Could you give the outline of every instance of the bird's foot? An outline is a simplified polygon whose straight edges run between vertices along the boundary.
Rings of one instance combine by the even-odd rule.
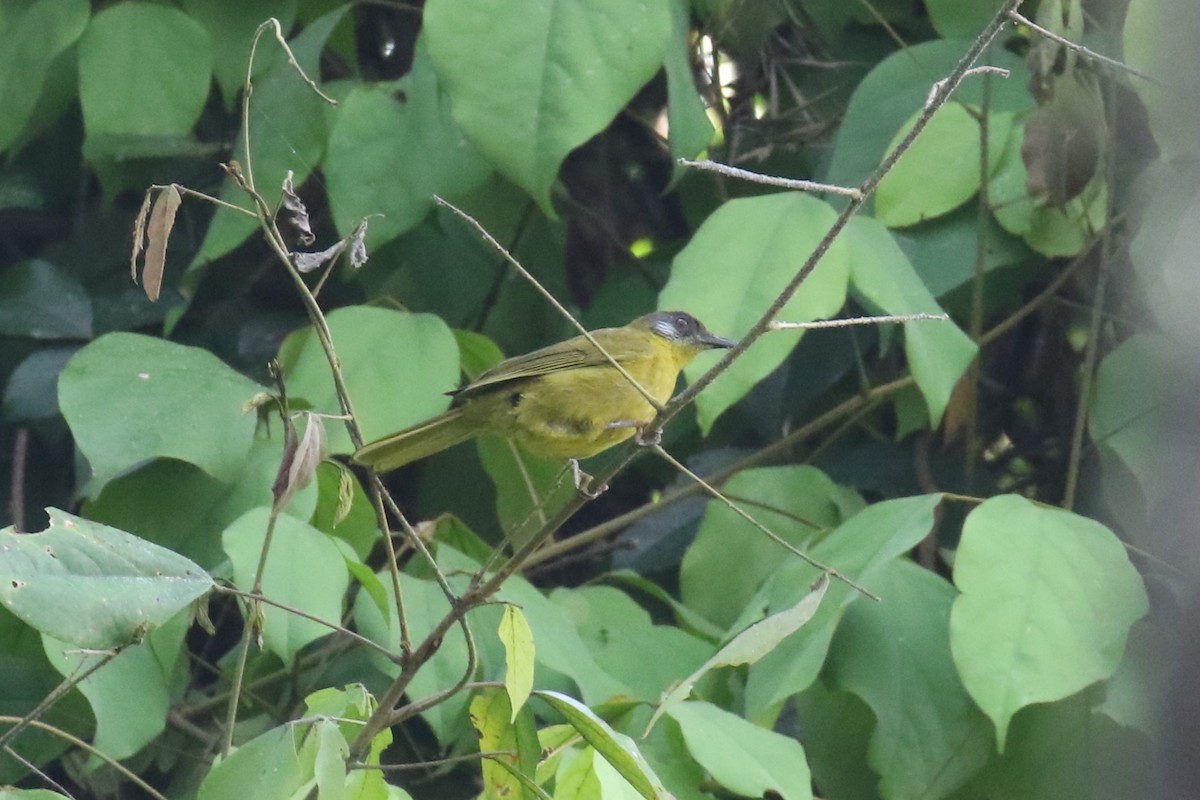
[[[662,429],[658,428],[650,429],[647,423],[639,427],[635,437],[637,444],[644,447],[656,447],[662,444]]]
[[[594,476],[583,471],[577,459],[571,458],[569,461],[576,489],[585,497],[589,499],[596,499],[609,488],[606,484],[593,488]]]

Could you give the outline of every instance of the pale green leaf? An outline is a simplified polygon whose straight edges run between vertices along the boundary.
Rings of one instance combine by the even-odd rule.
[[[546,701],[562,714],[583,739],[599,754],[647,800],[657,800],[666,796],[666,791],[650,766],[641,754],[632,739],[613,730],[609,725],[586,706],[570,697],[556,692],[538,691],[536,695]]]
[[[1012,715],[1028,705],[1061,699],[1111,675],[1120,663],[1130,625],[1146,613],[1148,601],[1141,577],[1131,564],[1119,539],[1100,523],[1063,510],[1037,505],[1019,496],[1007,495],[990,499],[967,516],[954,565],[954,581],[962,594],[955,601],[950,620],[951,646],[955,663],[969,694],[996,726],[998,745],[1003,750]]]
[[[848,608],[833,639],[826,670],[832,685],[860,696],[872,709],[877,723],[870,739],[869,764],[880,776],[879,792],[887,800],[911,800],[945,797],[963,785],[986,764],[993,747],[990,724],[974,705],[959,680],[950,652],[948,621],[955,590],[944,579],[901,558],[885,565],[876,575],[874,586],[883,599],[877,603],[855,603]]]
[[[424,32],[431,57],[453,101],[453,114],[476,149],[507,177],[530,193],[546,212],[551,212],[550,189],[567,154],[603,129],[660,67],[672,26],[666,4],[649,0],[609,0],[601,5],[585,0],[481,0],[466,7],[454,0],[431,0],[424,9]]]
[[[659,309],[686,311],[696,316],[713,332],[732,339],[744,335],[769,307],[813,251],[837,218],[831,206],[809,195],[791,192],[728,201],[709,217],[674,260],[669,281],[659,295]],[[696,403],[699,425],[707,432],[718,417],[784,361],[801,337],[801,330],[773,332],[763,337],[699,396]],[[844,304],[849,273],[849,259],[845,246],[836,241],[778,316],[785,321],[807,321],[835,314]],[[716,354],[699,357],[684,372],[692,381],[713,365]]]
[[[130,643],[165,623],[212,587],[212,578],[190,560],[124,532],[50,508],[48,528],[39,534],[18,534],[10,527],[0,531],[0,602],[23,621],[45,634],[83,648],[106,649]]]
[[[510,701],[513,722],[529,696],[533,685],[535,658],[535,646],[532,631],[520,608],[510,604],[505,606],[498,634],[504,646],[506,667],[504,683]]]
[[[444,395],[458,384],[458,349],[449,328],[437,316],[353,305],[330,312],[327,320],[345,380],[367,442],[434,416],[447,408],[450,399]],[[317,412],[341,414],[327,358],[311,328],[306,328],[288,337],[280,349],[279,361],[284,371],[290,393],[308,400]],[[329,448],[332,453],[349,453],[353,448],[343,425],[329,425]]]
[[[198,119],[208,95],[212,74],[211,42],[205,28],[183,12],[167,6],[141,2],[128,2],[111,5],[93,16],[79,43],[80,102],[87,134],[186,134]]]
[[[756,725],[736,715],[708,703],[689,701],[673,707],[669,713],[679,724],[689,751],[717,782],[734,793],[749,797],[761,797],[768,791],[775,792],[785,800],[812,800],[809,770],[803,749],[798,741]]]
[[[286,514],[280,514],[276,521],[262,582],[264,596],[335,624],[341,622],[342,598],[349,584],[349,575],[340,551],[326,535],[305,523]],[[268,526],[270,510],[267,506],[248,511],[226,528],[222,537],[223,546],[233,565],[234,583],[244,592],[252,589]],[[263,640],[267,649],[278,655],[285,665],[291,665],[298,651],[311,642],[333,632],[330,627],[265,603],[261,611],[265,620]]]
[[[81,349],[66,365],[58,382],[59,404],[79,448],[90,461],[95,489],[122,472],[152,457],[172,457],[194,464],[216,478],[231,481],[239,475],[254,438],[256,416],[243,407],[262,387],[233,370],[208,351],[133,333],[110,333]]]
[[[515,755],[482,760],[484,796],[488,800],[504,800],[523,796],[527,800],[534,800],[536,795],[518,775],[530,779],[535,775],[541,754],[534,718],[529,711],[511,707],[508,693],[492,690],[484,690],[472,699],[469,712],[472,725],[478,733],[480,752],[507,752]]]
[[[852,219],[843,234],[851,253],[851,279],[856,289],[886,313],[898,315],[921,313],[943,313],[940,308],[889,231],[874,219],[859,216]],[[906,353],[910,368],[926,402],[933,428],[938,426],[956,383],[977,354],[978,348],[954,322],[921,320],[904,323]]]

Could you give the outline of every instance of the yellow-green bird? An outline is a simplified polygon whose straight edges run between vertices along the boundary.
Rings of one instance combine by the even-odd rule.
[[[656,417],[654,406],[582,335],[499,363],[454,393],[451,408],[439,416],[367,444],[355,453],[353,460],[381,471],[394,469],[479,435],[496,435],[512,439],[533,454],[551,458],[588,458],[630,437]],[[712,348],[731,348],[735,342],[712,334],[697,320],[685,312],[663,311],[641,316],[623,327],[599,329],[591,335],[658,403],[665,403],[673,393],[680,372],[697,354]]]

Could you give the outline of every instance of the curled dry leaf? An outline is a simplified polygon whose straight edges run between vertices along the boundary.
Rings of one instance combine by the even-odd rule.
[[[147,296],[152,302],[157,300],[160,295],[166,256],[168,239],[173,228],[181,197],[177,187],[173,184],[160,191],[154,203],[146,229],[146,235],[148,240],[142,276],[142,283]]]
[[[322,418],[316,413],[300,412],[288,422],[284,453],[273,489],[276,509],[281,510],[290,502],[295,493],[309,485],[315,476],[317,468],[327,454],[327,438]],[[305,419],[304,433],[297,442],[295,418]]]
[[[364,240],[368,226],[368,221],[365,217],[351,233],[327,249],[317,252],[292,252],[292,256],[296,267],[302,273],[312,272],[333,261],[349,248],[351,266],[356,269],[362,266],[369,259]]]
[[[365,244],[365,237],[368,227],[368,218],[364,218],[355,228],[348,238],[350,243],[350,261],[352,268],[357,269],[361,267],[368,259],[368,255]]]
[[[147,219],[150,211],[152,197],[155,190],[151,188],[146,191],[144,198],[134,223],[134,238],[130,261],[131,278],[135,285],[138,281],[137,266],[139,257],[143,249],[145,240]]]
[[[283,201],[284,208],[289,212],[288,221],[298,232],[298,240],[302,246],[311,246],[316,238],[312,230],[306,207],[295,191],[293,170],[288,170],[282,185]]]

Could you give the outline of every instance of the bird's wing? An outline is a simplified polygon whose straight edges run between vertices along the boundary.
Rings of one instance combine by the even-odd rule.
[[[604,355],[584,337],[580,336],[570,340],[505,360],[482,374],[476,379],[452,394],[458,398],[470,397],[507,383],[570,369],[601,365],[609,362]],[[632,359],[637,354],[626,347],[622,347],[603,336],[601,330],[592,334],[619,363]]]

